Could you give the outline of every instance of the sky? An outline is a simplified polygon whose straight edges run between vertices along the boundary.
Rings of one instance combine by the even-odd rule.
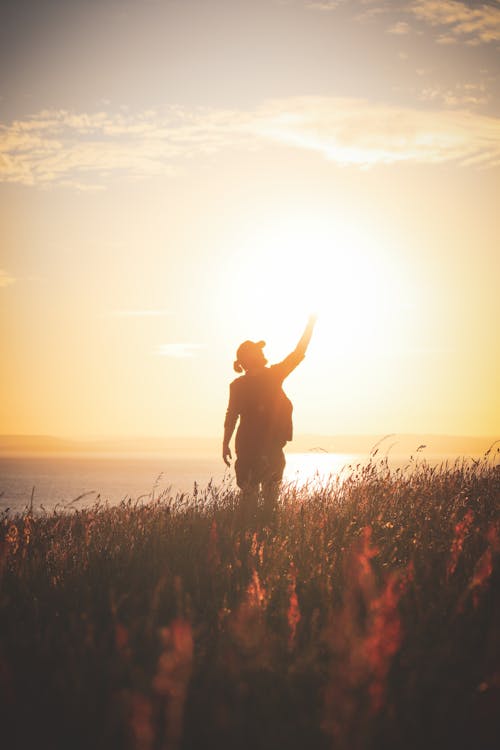
[[[500,194],[500,3],[445,0],[71,0],[6,0],[0,16],[0,433],[82,437],[221,434],[236,347],[245,339],[265,340],[268,360],[276,363],[293,349],[311,312],[318,312],[318,325],[305,360],[285,383],[294,403],[295,433],[352,434],[423,433],[500,436],[499,238]]]

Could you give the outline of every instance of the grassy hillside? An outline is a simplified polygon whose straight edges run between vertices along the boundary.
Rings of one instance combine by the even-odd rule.
[[[244,518],[235,492],[210,486],[191,497],[163,498],[149,505],[98,506],[69,515],[25,515],[1,518],[0,577],[0,682],[3,737],[8,748],[139,748],[338,748],[342,750],[420,748],[496,748],[500,731],[500,473],[491,455],[480,461],[433,469],[424,463],[392,472],[384,461],[359,467],[342,483],[334,481],[320,488],[284,488],[275,517]]]

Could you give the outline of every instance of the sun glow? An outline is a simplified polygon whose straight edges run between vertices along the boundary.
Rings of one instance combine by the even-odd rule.
[[[405,277],[402,269],[377,237],[370,237],[362,228],[346,227],[331,221],[303,220],[296,218],[253,232],[234,254],[230,268],[225,269],[232,279],[231,286],[240,315],[240,322],[263,336],[282,339],[285,319],[287,328],[299,329],[311,312],[317,313],[319,321],[315,338],[321,342],[320,349],[330,346],[334,337],[336,352],[374,351],[401,346],[415,311],[415,290]]]

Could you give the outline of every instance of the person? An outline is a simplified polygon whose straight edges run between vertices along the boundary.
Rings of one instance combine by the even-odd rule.
[[[244,341],[238,349],[233,367],[236,372],[245,373],[230,384],[229,402],[225,418],[222,457],[228,467],[232,458],[230,442],[239,417],[239,422],[235,442],[236,459],[235,468],[237,485],[242,491],[242,502],[250,513],[256,510],[258,492],[261,487],[265,507],[269,512],[274,509],[285,466],[284,445],[293,438],[292,412],[293,406],[283,390],[283,381],[303,360],[313,332],[316,316],[310,316],[303,334],[296,347],[282,362],[268,367],[263,351],[266,342]]]

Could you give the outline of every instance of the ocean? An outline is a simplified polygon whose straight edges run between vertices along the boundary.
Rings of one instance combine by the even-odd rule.
[[[52,455],[33,454],[13,457],[0,456],[0,512],[18,513],[32,505],[34,512],[52,511],[56,509],[68,511],[93,506],[97,501],[114,505],[126,500],[149,502],[162,494],[174,498],[181,493],[192,494],[196,486],[201,494],[210,481],[215,485],[236,488],[234,471],[225,467],[220,457],[189,458],[169,457],[162,454],[97,454],[81,453]],[[352,467],[365,464],[369,458],[368,454],[325,453],[312,451],[305,453],[288,453],[284,480],[298,485],[324,482],[328,477],[348,476]],[[425,461],[432,465],[455,462],[457,455],[446,454],[424,455],[418,454],[414,457],[393,456],[388,458],[391,469],[415,466],[415,462]]]
[[[72,454],[68,455],[48,455],[0,457],[0,511],[20,512],[30,505],[33,496],[33,511],[71,510],[91,506],[99,500],[113,505],[129,498],[147,502],[167,492],[173,496],[182,493],[193,493],[195,482],[201,490],[212,480],[215,484],[235,487],[234,471],[226,468],[219,457],[195,458],[171,458],[159,455],[106,455]],[[366,455],[323,453],[289,453],[284,477],[286,481],[304,483],[340,473],[345,467],[367,460]]]

